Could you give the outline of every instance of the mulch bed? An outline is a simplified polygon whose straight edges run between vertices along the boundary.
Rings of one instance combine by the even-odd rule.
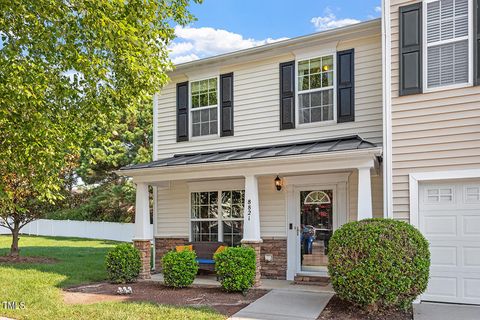
[[[342,300],[336,296],[334,296],[320,315],[317,320],[386,320],[384,319],[393,320],[412,320],[413,318],[412,311],[405,312],[397,310],[393,310],[381,313],[377,313],[373,314],[367,312],[355,306],[348,302]]]
[[[15,257],[9,256],[0,256],[0,263],[8,263],[19,264],[23,263],[34,264],[51,264],[56,263],[59,261],[57,259],[53,258],[44,257],[24,256],[19,256]]]
[[[242,309],[259,298],[266,294],[269,290],[261,290],[255,289],[249,290],[245,296],[240,293],[228,293],[217,287],[192,287],[180,289],[173,289],[165,286],[157,282],[149,281],[144,281],[125,285],[119,285],[107,283],[100,283],[69,288],[64,290],[64,302],[72,304],[83,304],[96,303],[102,301],[123,301],[146,302],[178,306],[205,307],[209,307],[226,316],[230,316]],[[119,286],[131,286],[133,293],[128,295],[118,295],[116,292]]]

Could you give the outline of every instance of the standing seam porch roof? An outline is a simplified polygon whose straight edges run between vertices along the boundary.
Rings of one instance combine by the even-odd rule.
[[[320,140],[268,146],[263,146],[230,150],[225,150],[206,152],[183,154],[174,155],[173,157],[161,159],[148,163],[132,165],[120,168],[120,170],[127,170],[165,167],[218,162],[241,160],[251,160],[274,157],[323,153],[352,150],[376,148],[376,144],[366,141],[356,135],[332,139]]]

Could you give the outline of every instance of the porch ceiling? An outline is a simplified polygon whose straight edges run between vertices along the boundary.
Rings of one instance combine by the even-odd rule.
[[[182,154],[174,155],[173,157],[162,159],[148,163],[133,165],[121,168],[119,172],[140,169],[169,167],[172,166],[180,166],[230,161],[264,159],[264,158],[302,155],[364,149],[376,148],[376,145],[363,139],[358,136],[349,136],[332,139],[312,141],[297,143],[237,149],[196,153]]]

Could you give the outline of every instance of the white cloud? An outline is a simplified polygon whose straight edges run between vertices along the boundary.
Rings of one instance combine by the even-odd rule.
[[[334,13],[327,9],[324,16],[314,17],[310,21],[315,27],[316,31],[322,31],[342,27],[349,25],[354,24],[361,22],[360,20],[350,18],[338,19]]]
[[[200,57],[193,53],[190,53],[190,54],[175,56],[177,57],[172,57],[171,59],[174,64],[178,64],[187,62],[200,59],[198,58]]]
[[[173,43],[169,48],[171,52],[170,56],[173,63],[182,63],[206,57],[234,51],[245,49],[265,44],[287,39],[288,38],[281,38],[275,39],[269,38],[261,40],[246,38],[239,34],[220,29],[216,29],[208,27],[202,27],[200,28],[176,26],[175,29],[176,39],[182,41]]]
[[[171,50],[171,55],[180,55],[188,52],[192,50],[193,48],[193,44],[189,42],[182,42],[178,43],[173,43],[169,48],[170,52]]]
[[[380,13],[382,12],[382,7],[380,6],[376,6],[374,9],[375,12]]]

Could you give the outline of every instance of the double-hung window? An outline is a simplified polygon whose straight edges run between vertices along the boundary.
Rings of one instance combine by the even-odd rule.
[[[471,0],[427,0],[425,4],[425,18],[426,60],[426,85],[427,89],[431,89],[469,84],[471,81],[470,61],[471,57],[471,11],[470,13]]]
[[[191,192],[191,227],[192,241],[218,241],[227,243],[230,246],[238,246],[243,236],[244,190],[227,190],[225,191],[218,191],[196,192]]]
[[[192,137],[206,136],[211,135],[218,135],[218,81],[217,76],[213,78],[191,82],[191,127]]]
[[[298,97],[298,115],[299,123],[302,124],[329,121],[334,120],[334,92],[335,88],[334,83],[334,55],[328,55],[326,56],[298,61],[297,89]]]

